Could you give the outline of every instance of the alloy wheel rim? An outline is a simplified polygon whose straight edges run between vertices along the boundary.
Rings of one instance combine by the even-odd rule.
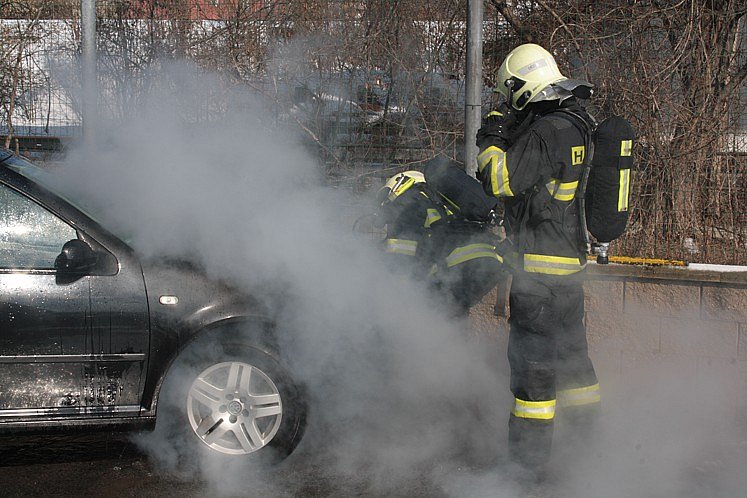
[[[235,455],[243,455],[255,452],[268,444],[277,433],[282,420],[283,406],[279,390],[271,378],[260,369],[247,363],[234,361],[218,363],[202,371],[192,383],[188,392],[187,403],[187,412],[190,425],[196,436],[210,448],[224,454]]]

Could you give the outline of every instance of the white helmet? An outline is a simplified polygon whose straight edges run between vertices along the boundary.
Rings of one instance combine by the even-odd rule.
[[[499,68],[497,74],[497,84],[495,91],[503,94],[509,104],[517,110],[522,110],[528,103],[550,100],[563,100],[571,96],[586,98],[591,96],[592,85],[585,81],[569,79],[562,75],[552,54],[537,44],[523,44],[512,50],[507,56]]]
[[[388,202],[392,202],[415,184],[420,183],[425,183],[424,174],[418,171],[410,170],[392,176],[379,191],[377,195],[377,203],[381,206]]]

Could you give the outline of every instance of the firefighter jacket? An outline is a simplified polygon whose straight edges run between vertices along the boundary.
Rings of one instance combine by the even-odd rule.
[[[517,135],[504,137],[482,132],[478,134],[478,174],[487,193],[504,200],[505,209],[504,222],[507,234],[516,252],[512,266],[531,274],[546,275],[571,275],[583,269],[586,263],[586,251],[580,236],[578,203],[576,197],[585,157],[590,141],[593,120],[574,99],[569,99],[561,109],[557,108],[528,118]]]
[[[428,230],[432,224],[444,218],[447,214],[441,205],[435,202],[424,192],[419,187],[413,186],[399,196],[396,200],[383,206],[380,213],[387,227],[387,234],[384,243],[384,249],[391,257],[392,264],[400,268],[409,268],[410,272],[417,275],[428,271],[428,263],[432,258],[424,242],[427,238]]]
[[[395,201],[385,205],[380,213],[387,226],[387,233],[385,241],[385,252],[392,256],[391,260],[399,269],[408,267],[412,273],[418,276],[431,276],[439,271],[444,271],[466,262],[482,258],[487,258],[501,263],[502,259],[497,253],[491,237],[485,230],[484,224],[471,223],[459,220],[458,207],[447,205],[438,193],[431,190],[423,184],[416,184],[397,197]]]

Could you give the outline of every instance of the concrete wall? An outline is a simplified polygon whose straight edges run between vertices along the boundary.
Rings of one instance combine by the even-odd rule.
[[[727,272],[672,268],[590,264],[585,285],[586,297],[586,320],[590,351],[602,384],[619,382],[657,382],[657,377],[673,372],[683,384],[700,388],[689,391],[698,393],[698,403],[708,403],[747,421],[747,272]],[[495,291],[472,311],[470,319],[478,334],[486,334],[496,339],[500,347],[505,347],[508,329],[506,319],[494,315]]]

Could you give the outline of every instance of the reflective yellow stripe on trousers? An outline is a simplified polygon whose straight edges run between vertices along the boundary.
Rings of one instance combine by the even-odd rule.
[[[558,275],[567,275],[575,273],[583,269],[586,265],[581,263],[579,258],[564,257],[534,254],[524,254],[524,270],[528,272]]]
[[[402,239],[391,238],[386,240],[386,246],[385,251],[388,253],[393,253],[406,255],[411,256],[415,256],[417,248],[417,241]]]
[[[560,406],[580,406],[597,403],[601,402],[600,387],[598,383],[593,385],[584,387],[563,390],[558,392],[558,402]]]
[[[515,397],[515,404],[512,413],[516,417],[528,419],[548,420],[552,420],[555,414],[556,400],[542,401],[526,401]]]
[[[495,247],[489,244],[477,243],[455,248],[446,258],[447,267],[452,267],[461,263],[478,258],[490,258],[495,259],[502,263],[503,259],[495,251]]]
[[[574,199],[579,181],[577,181],[562,183],[555,179],[551,179],[546,185],[546,187],[553,198],[562,201],[570,201]]]

